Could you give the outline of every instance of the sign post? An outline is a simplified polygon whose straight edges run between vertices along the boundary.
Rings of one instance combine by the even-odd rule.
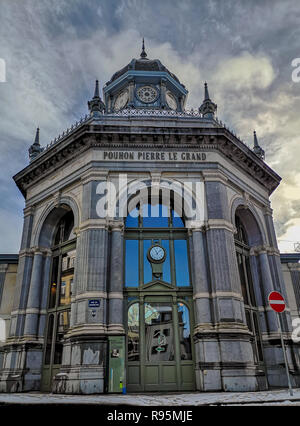
[[[286,306],[285,301],[283,297],[280,292],[274,291],[269,294],[268,298],[270,306],[276,313],[280,335],[282,348],[284,357],[286,371],[289,389],[290,395],[293,396],[293,391],[290,378],[286,353],[283,337],[281,324],[280,320],[279,313],[281,313],[285,310]]]

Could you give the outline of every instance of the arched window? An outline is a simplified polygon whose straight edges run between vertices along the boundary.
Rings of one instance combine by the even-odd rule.
[[[235,243],[237,260],[243,299],[244,299],[245,313],[248,328],[252,334],[252,343],[255,360],[258,363],[263,361],[263,356],[261,339],[261,335],[259,327],[258,314],[259,314],[256,302],[251,270],[250,259],[250,252],[249,239],[245,228],[239,215],[237,213],[235,219],[235,223],[237,231],[235,235]]]
[[[50,284],[48,302],[45,352],[44,357],[44,384],[46,389],[48,384],[45,385],[45,375],[50,385],[51,378],[57,373],[57,371],[62,361],[63,339],[69,328],[70,322],[70,310],[71,298],[73,291],[74,266],[76,254],[76,241],[74,231],[74,217],[72,211],[68,211],[60,220],[55,230],[52,247],[52,263],[50,277]]]
[[[185,227],[183,219],[177,214],[173,206],[169,209],[161,203],[153,205],[149,203],[145,203],[132,210],[126,219],[125,224],[126,229],[125,236],[125,287],[137,287],[142,286],[156,279],[159,279],[177,287],[186,287],[190,286],[190,275],[189,268],[187,231]],[[164,257],[163,263],[159,267],[159,258],[157,261],[157,266],[155,266],[155,259],[150,260],[151,254],[155,252],[162,253]]]

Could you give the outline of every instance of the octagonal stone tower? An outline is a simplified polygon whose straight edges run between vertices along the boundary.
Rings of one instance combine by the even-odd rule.
[[[267,296],[272,289],[285,292],[269,198],[280,182],[280,177],[265,163],[255,134],[254,152],[215,117],[217,105],[211,99],[205,83],[204,99],[198,112],[185,110],[187,89],[158,59],[148,60],[143,43],[142,55],[114,74],[103,89],[104,101],[100,97],[98,80],[93,97],[88,104],[90,113],[44,148],[40,145],[39,130],[30,151],[30,163],[13,178],[26,200],[23,231],[9,338],[1,353],[0,390],[6,392],[42,390],[60,393],[84,393],[192,390],[205,391],[250,391],[284,385],[285,378],[276,319],[268,307]],[[285,333],[292,380],[298,384],[298,358]],[[290,331],[290,318],[288,310],[282,319],[285,332]]]

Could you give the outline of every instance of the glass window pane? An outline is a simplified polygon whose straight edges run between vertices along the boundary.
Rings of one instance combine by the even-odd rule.
[[[56,303],[57,286],[58,282],[58,273],[59,257],[54,257],[52,263],[52,273],[50,289],[49,303],[48,306],[50,309],[55,307]]]
[[[150,362],[167,361],[174,361],[175,356],[174,353],[174,335],[172,311],[172,306],[168,303],[145,303],[144,307],[145,309],[145,341],[146,361]]]
[[[170,283],[171,283],[171,277],[170,258],[170,241],[168,240],[162,240],[162,245],[163,247],[166,251],[166,258],[164,262],[163,263],[163,278],[162,276],[163,281]]]
[[[145,284],[152,281],[152,268],[150,262],[147,257],[147,255],[148,251],[152,244],[152,240],[144,240],[144,256],[143,254],[144,260],[144,282]]]
[[[130,287],[137,287],[139,282],[139,253],[138,240],[126,240],[125,247],[125,286]]]
[[[251,301],[251,306],[256,306],[254,291],[252,279],[250,264],[250,260],[249,257],[245,257],[245,263],[247,276],[248,282],[248,288]]]
[[[139,361],[139,303],[134,303],[129,307],[128,312],[128,361]]]
[[[69,212],[64,216],[63,221],[64,233],[63,237],[63,241],[66,241],[75,238],[75,235],[73,231],[74,229],[74,217],[72,212]]]
[[[59,306],[65,305],[69,305],[71,302],[71,287],[73,282],[74,270],[73,268],[74,264],[74,260],[76,255],[76,251],[72,250],[62,256],[62,264],[60,292],[59,301]]]
[[[249,330],[253,333],[253,329],[252,324],[250,311],[247,309],[245,309],[246,322]]]
[[[185,240],[174,240],[175,265],[176,277],[176,285],[179,286],[190,286],[189,269],[188,258],[187,245],[187,241]]]
[[[62,360],[63,344],[64,335],[66,334],[69,328],[69,323],[70,323],[69,319],[70,313],[69,311],[65,311],[58,313],[57,322],[57,330],[55,343],[54,360],[54,364],[61,364]]]
[[[184,227],[184,223],[182,219],[176,212],[177,211],[172,210],[172,219],[173,227],[181,228]]]
[[[189,315],[189,311],[186,305],[182,303],[178,303],[177,307],[178,313],[179,336],[180,344],[180,354],[181,360],[192,360],[191,341],[190,326]]]
[[[139,217],[139,211],[137,207],[136,208],[132,210],[128,216],[127,216],[125,224],[126,227],[138,227],[139,225],[138,221]]]
[[[52,315],[50,315],[48,319],[48,324],[47,335],[46,346],[45,361],[45,365],[49,365],[50,364],[51,354],[51,348],[53,332],[54,316]]]
[[[142,213],[143,227],[159,228],[164,227],[168,227],[169,225],[169,217],[168,208],[165,206],[161,204],[152,205],[150,204],[143,204],[142,207]]]
[[[237,260],[239,272],[241,286],[242,294],[244,300],[244,304],[249,305],[249,303],[246,286],[246,279],[244,271],[243,260],[242,255],[238,253],[237,254]]]
[[[262,346],[261,342],[259,329],[258,322],[257,313],[255,312],[253,312],[253,316],[255,332],[257,347],[259,361],[262,361],[263,363],[263,355]]]

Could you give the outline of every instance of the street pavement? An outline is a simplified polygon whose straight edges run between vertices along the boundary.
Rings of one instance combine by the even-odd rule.
[[[13,404],[28,405],[33,404],[58,405],[63,404],[68,405],[72,404],[101,405],[107,405],[116,406],[120,405],[137,406],[203,406],[226,405],[271,405],[300,406],[300,388],[293,391],[294,395],[290,396],[288,389],[281,390],[260,392],[245,392],[241,393],[235,392],[201,393],[197,392],[189,393],[161,393],[129,394],[125,395],[115,394],[87,395],[78,395],[48,394],[36,392],[26,393],[18,393],[8,394],[0,393],[0,406]]]

